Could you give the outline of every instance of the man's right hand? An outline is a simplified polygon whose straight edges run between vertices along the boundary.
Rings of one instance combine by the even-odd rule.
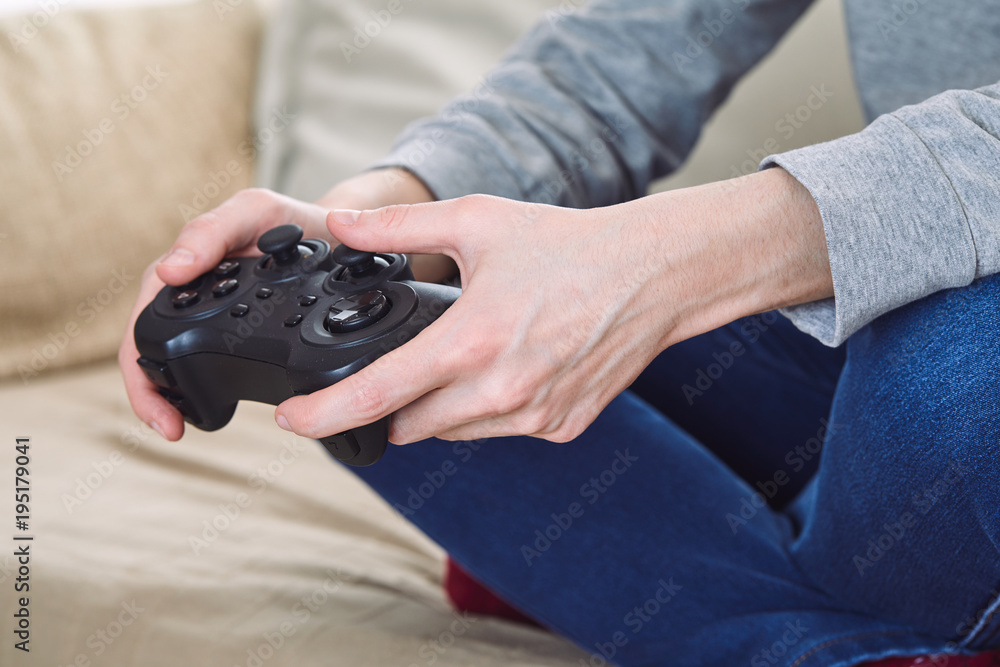
[[[307,238],[321,238],[336,243],[329,233],[326,223],[327,213],[334,208],[370,209],[395,204],[421,203],[434,200],[432,194],[415,176],[403,170],[387,169],[367,172],[337,185],[315,204],[309,204],[262,189],[249,189],[240,192],[217,208],[190,221],[181,232],[170,251],[147,268],[143,276],[140,292],[119,351],[118,360],[132,408],[137,416],[168,440],[178,440],[184,432],[183,418],[177,410],[161,396],[136,363],[139,356],[134,339],[134,324],[140,313],[165,285],[182,285],[208,271],[226,256],[257,256],[256,240],[266,231],[279,225],[293,223],[302,227]],[[413,267],[420,280],[436,280],[446,276],[450,268],[446,257],[418,257]]]

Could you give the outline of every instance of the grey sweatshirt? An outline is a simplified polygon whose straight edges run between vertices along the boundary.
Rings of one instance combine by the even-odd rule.
[[[744,73],[766,55],[812,0],[597,0],[581,7],[565,0],[514,47],[473,92],[454,101],[437,116],[410,125],[380,166],[403,166],[418,175],[440,199],[477,192],[572,207],[605,206],[644,195],[651,181],[676,169],[691,151],[703,125]],[[844,0],[855,78],[869,123],[859,134],[765,158],[760,168],[781,165],[809,189],[822,213],[834,282],[834,298],[784,310],[799,328],[834,346],[879,315],[942,289],[965,285],[1000,268],[1000,1],[988,0]]]

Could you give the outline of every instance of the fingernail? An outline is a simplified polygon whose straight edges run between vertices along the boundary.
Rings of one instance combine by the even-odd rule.
[[[195,257],[191,251],[183,248],[175,248],[164,257],[159,263],[170,266],[187,266],[194,263]]]
[[[163,431],[159,425],[156,421],[149,422],[149,426],[155,431],[162,437],[166,440],[166,437]]]
[[[289,424],[284,416],[278,415],[276,418],[276,422],[279,427],[287,431],[292,431]]]
[[[332,211],[332,216],[337,223],[343,225],[352,225],[356,223],[360,214],[360,211],[348,209],[340,209]]]

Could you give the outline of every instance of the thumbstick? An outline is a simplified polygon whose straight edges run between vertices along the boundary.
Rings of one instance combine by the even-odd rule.
[[[355,250],[345,245],[339,245],[333,252],[333,259],[338,263],[345,266],[352,277],[363,277],[379,269],[383,266],[375,261],[376,253]]]
[[[257,246],[260,251],[266,254],[271,254],[276,265],[285,265],[295,262],[300,256],[298,245],[303,236],[302,228],[294,224],[286,224],[274,228],[266,232],[258,239]]]

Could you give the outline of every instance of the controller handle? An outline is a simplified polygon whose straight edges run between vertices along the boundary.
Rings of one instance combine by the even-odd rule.
[[[387,446],[390,417],[386,417],[378,421],[345,432],[318,439],[331,455],[343,462],[358,467],[371,465],[381,458]]]
[[[259,237],[257,244],[258,249],[262,252],[272,256],[276,265],[281,266],[290,264],[296,261],[300,255],[298,245],[303,236],[302,228],[294,224],[286,224],[271,229]]]

